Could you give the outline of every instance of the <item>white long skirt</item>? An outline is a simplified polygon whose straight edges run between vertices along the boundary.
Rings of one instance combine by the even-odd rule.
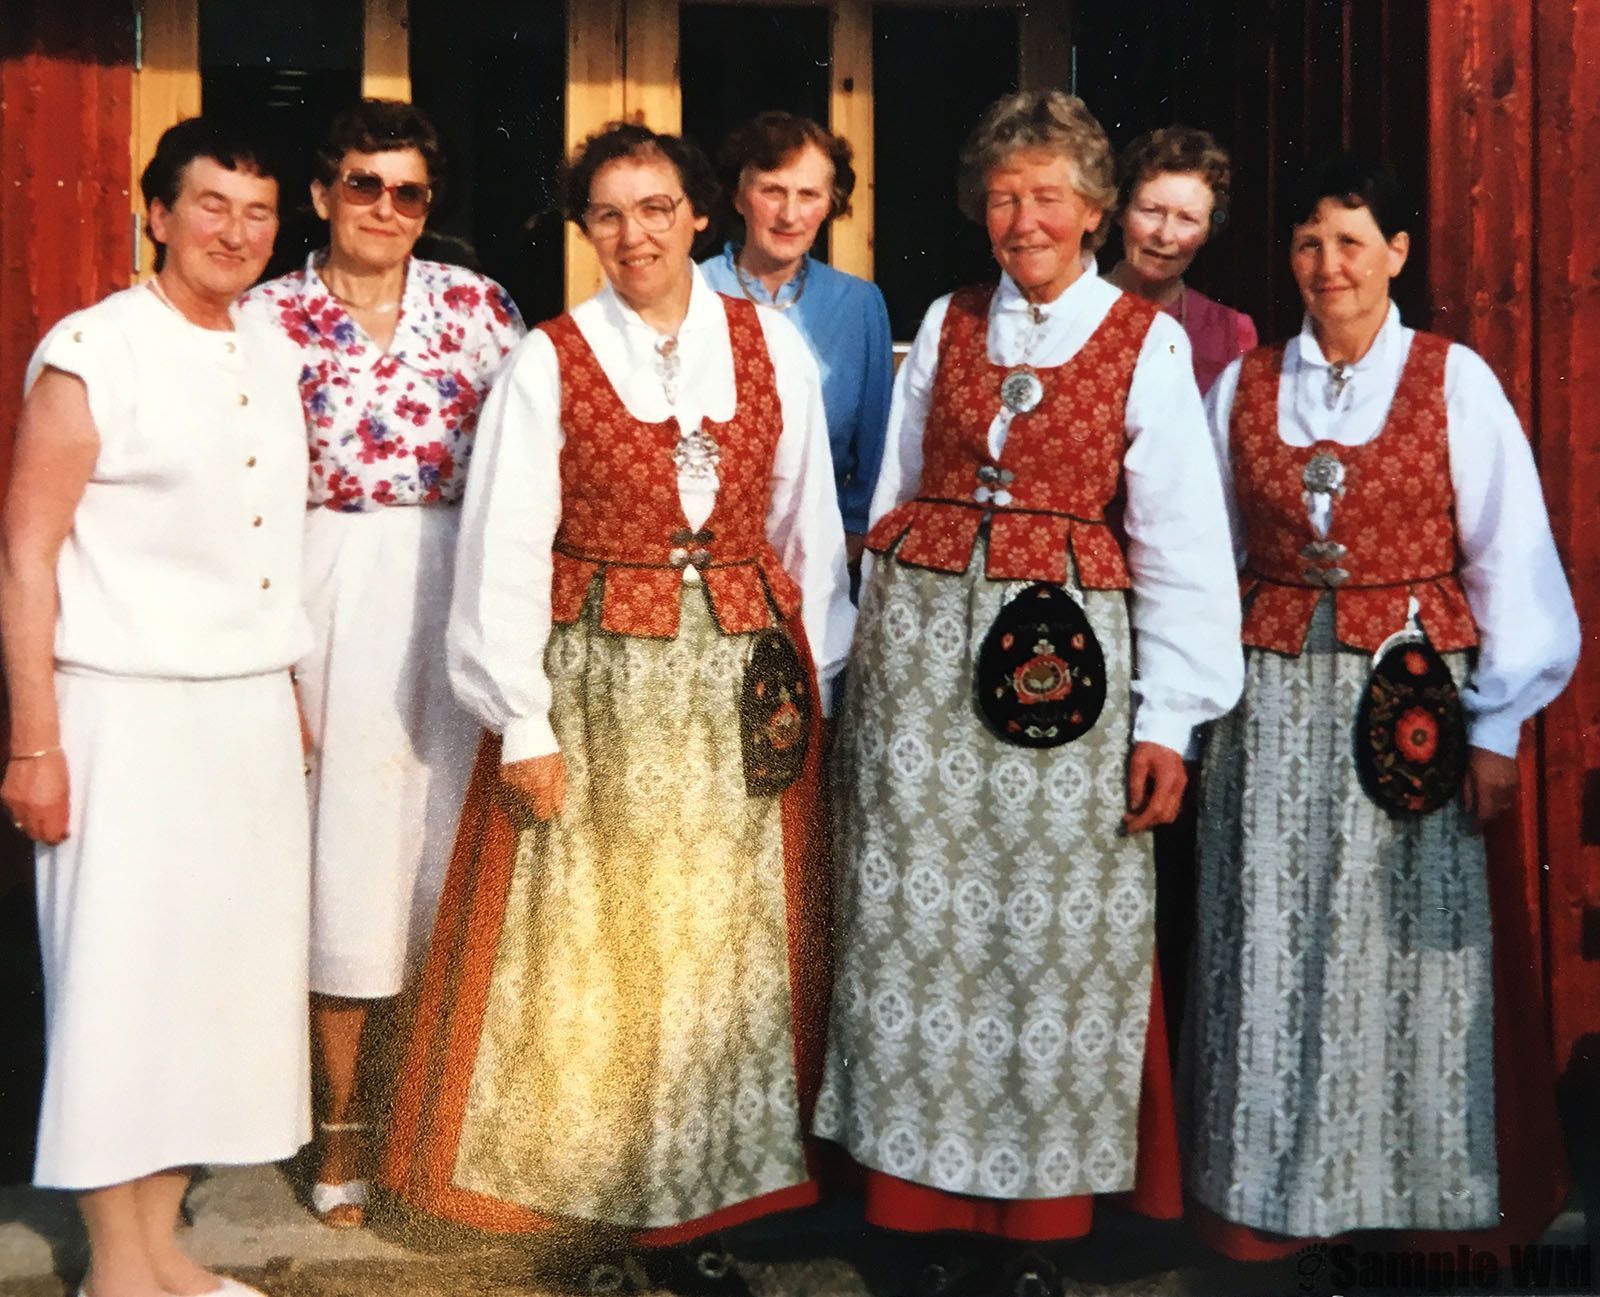
[[[299,668],[301,696],[316,746],[310,787],[313,875],[311,988],[323,994],[362,998],[393,996],[419,966],[429,938],[480,732],[476,723],[453,699],[446,672],[444,646],[460,511],[446,506],[416,506],[349,514],[318,508],[307,515],[305,595],[316,638],[315,649]]]
[[[69,835],[62,844],[36,850],[37,891],[46,997],[47,1063],[34,1179],[40,1186],[84,1189],[120,1183],[161,1169],[200,1163],[252,1163],[286,1158],[310,1138],[309,1057],[305,1012],[308,909],[306,814],[297,723],[287,672],[216,681],[147,679],[57,672],[61,731],[70,777]]]

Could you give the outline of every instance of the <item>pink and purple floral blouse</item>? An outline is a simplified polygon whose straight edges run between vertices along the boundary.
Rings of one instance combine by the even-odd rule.
[[[387,351],[379,348],[328,290],[316,270],[314,253],[304,269],[257,286],[240,303],[245,311],[275,324],[301,349],[304,360],[299,384],[310,446],[308,505],[358,513],[386,506],[459,502],[481,403],[504,358],[526,331],[510,295],[494,281],[462,267],[413,258],[409,264],[395,335]]]

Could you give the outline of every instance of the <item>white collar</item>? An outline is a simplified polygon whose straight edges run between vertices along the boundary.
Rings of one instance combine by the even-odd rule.
[[[1394,347],[1398,344],[1402,330],[1398,306],[1391,300],[1383,323],[1367,352],[1357,361],[1347,366],[1349,371],[1362,372],[1383,368]],[[1316,338],[1311,316],[1306,314],[1298,338],[1299,358],[1302,366],[1327,369],[1331,367]]]
[[[699,267],[690,261],[692,281],[688,309],[677,333],[678,337],[720,326],[725,318],[720,296],[705,280]],[[644,343],[653,349],[663,335],[624,301],[608,281],[602,287],[596,298],[609,325],[628,336],[630,342]]]
[[[1114,292],[1118,291],[1085,270],[1057,298],[1040,306],[1045,321],[1051,323],[1071,319],[1090,304],[1096,294],[1110,288]],[[1002,273],[998,289],[992,303],[992,311],[1013,316],[1024,316],[1030,313],[1033,306],[1008,274]]]

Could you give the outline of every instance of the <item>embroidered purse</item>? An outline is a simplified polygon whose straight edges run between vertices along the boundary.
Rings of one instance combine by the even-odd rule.
[[[980,647],[975,668],[975,702],[986,725],[996,737],[1015,746],[1038,749],[1060,746],[1084,736],[1096,723],[1107,700],[1104,653],[1081,606],[1059,585],[1034,582],[1000,608]]]
[[[1465,716],[1456,684],[1446,662],[1415,623],[1390,637],[1378,648],[1355,718],[1354,757],[1361,784],[1374,802],[1394,816],[1424,816],[1441,808],[1461,791],[1466,771],[1467,745]]]
[[[809,744],[814,712],[809,672],[790,637],[781,630],[770,629],[757,633],[741,686],[740,717],[743,763],[747,795],[768,796],[780,794],[801,775]]]

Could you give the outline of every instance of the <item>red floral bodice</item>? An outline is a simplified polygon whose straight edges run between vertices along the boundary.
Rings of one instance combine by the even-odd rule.
[[[623,635],[671,637],[677,634],[684,567],[695,566],[705,586],[716,621],[724,633],[755,632],[799,611],[800,593],[765,535],[771,472],[783,424],[774,373],[754,305],[724,298],[734,367],[736,402],[733,416],[723,424],[706,420],[703,427],[721,448],[714,510],[701,529],[691,529],[682,511],[674,454],[680,435],[676,419],[647,424],[629,414],[570,314],[540,325],[554,344],[559,364],[564,442],[560,460],[562,518],[553,546],[552,619],[559,624],[578,620],[592,581],[603,580],[601,625]]]
[[[1371,652],[1406,624],[1410,595],[1418,598],[1422,627],[1440,652],[1476,645],[1476,627],[1456,574],[1458,562],[1443,377],[1449,340],[1421,332],[1415,334],[1386,422],[1376,437],[1360,447],[1321,441],[1308,447],[1286,445],[1278,432],[1278,403],[1284,347],[1257,347],[1244,358],[1230,418],[1230,456],[1248,556],[1242,582],[1244,644],[1298,656],[1320,597],[1333,591],[1338,641]],[[1302,477],[1308,463],[1318,453],[1333,455],[1344,468],[1343,490],[1334,500],[1330,536],[1319,539],[1308,521]]]
[[[923,443],[924,464],[917,497],[887,513],[868,534],[867,546],[881,553],[899,543],[899,561],[946,572],[966,572],[983,523],[989,521],[987,578],[1065,582],[1069,547],[1083,588],[1122,589],[1131,584],[1122,548],[1104,518],[1120,487],[1126,442],[1125,405],[1137,360],[1157,309],[1128,294],[1120,296],[1084,346],[1064,365],[1035,370],[1044,387],[1043,398],[1031,412],[1014,415],[999,460],[989,454],[988,430],[1000,408],[1000,385],[1009,368],[990,361],[987,352],[988,311],[995,288],[991,285],[963,288],[952,296],[941,331],[938,366]]]

